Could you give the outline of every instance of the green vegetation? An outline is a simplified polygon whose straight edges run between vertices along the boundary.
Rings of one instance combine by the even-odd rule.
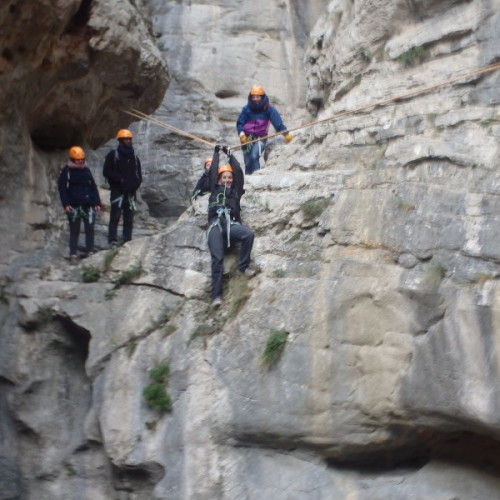
[[[165,388],[170,374],[170,368],[169,363],[166,361],[157,365],[149,371],[149,375],[151,382],[144,388],[143,395],[150,407],[161,412],[170,412],[172,409],[172,400]]]
[[[282,269],[276,269],[273,271],[273,275],[278,278],[283,278],[285,275],[285,271]]]
[[[108,250],[104,256],[103,263],[103,271],[106,272],[108,271],[110,267],[112,262],[116,256],[119,252],[119,248],[117,247],[113,247]]]
[[[437,286],[439,283],[446,275],[447,270],[441,262],[437,261],[432,261],[427,269],[427,279],[432,285]]]
[[[231,280],[229,286],[229,290],[226,297],[230,298],[230,305],[226,320],[235,317],[250,297],[250,293],[249,282],[244,276],[236,275]]]
[[[141,263],[135,265],[128,269],[122,271],[114,281],[115,288],[118,288],[123,285],[130,283],[135,279],[141,276],[143,271]]]
[[[261,357],[261,362],[263,365],[272,366],[278,361],[281,356],[286,344],[289,333],[284,330],[272,330],[267,340],[265,348],[263,353]]]
[[[82,278],[85,283],[95,282],[99,280],[100,276],[101,273],[99,269],[94,266],[84,266],[81,271]]]
[[[400,56],[396,59],[406,67],[411,67],[421,63],[428,59],[430,55],[430,51],[428,47],[420,46],[418,47],[413,47],[408,50],[400,55]]]
[[[287,240],[287,243],[292,243],[300,239],[301,235],[301,232],[297,231]]]
[[[325,198],[320,198],[318,199],[308,200],[301,205],[300,209],[301,209],[306,220],[312,220],[320,216],[328,205],[331,199]]]

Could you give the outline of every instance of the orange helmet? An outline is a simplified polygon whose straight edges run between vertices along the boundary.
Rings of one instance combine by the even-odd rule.
[[[74,146],[70,148],[69,153],[69,158],[72,159],[84,159],[86,158],[84,150],[80,147],[78,146]]]
[[[211,163],[212,161],[212,157],[207,157],[204,162],[204,167],[206,167],[207,163]]]
[[[117,139],[129,138],[133,138],[133,137],[132,133],[129,130],[125,129],[120,129],[117,133]]]
[[[250,95],[258,95],[263,96],[265,95],[265,91],[262,85],[253,85],[250,91]]]
[[[222,174],[224,172],[231,172],[232,174],[233,170],[232,167],[228,164],[223,164],[225,165],[221,165],[218,170],[218,175]]]

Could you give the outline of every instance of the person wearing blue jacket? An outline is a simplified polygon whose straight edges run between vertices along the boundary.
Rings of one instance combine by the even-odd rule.
[[[259,85],[254,85],[251,89],[248,98],[248,103],[243,107],[237,120],[237,131],[239,135],[240,141],[244,145],[243,150],[245,169],[245,174],[251,174],[260,168],[259,158],[263,153],[268,140],[263,138],[268,136],[269,123],[271,123],[277,132],[287,130],[278,111],[271,105],[263,87]],[[284,135],[285,142],[289,143],[294,137],[288,133]],[[249,144],[246,143],[257,140]]]
[[[83,220],[85,232],[85,242],[86,256],[94,252],[94,230],[95,214],[101,210],[101,203],[98,190],[91,172],[86,163],[84,150],[78,146],[72,146],[69,151],[69,160],[60,173],[58,181],[58,187],[61,203],[67,215],[70,229],[69,248],[71,261],[75,261],[77,257],[78,240],[82,221]]]

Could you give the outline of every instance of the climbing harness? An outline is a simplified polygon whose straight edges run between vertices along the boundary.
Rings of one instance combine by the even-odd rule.
[[[74,222],[79,218],[84,219],[88,219],[90,224],[93,224],[95,216],[95,210],[91,207],[90,207],[87,213],[83,207],[84,206],[78,206],[77,208],[73,207],[71,211],[68,215],[70,219],[70,222]]]
[[[130,210],[136,212],[137,208],[134,196],[129,194],[127,196],[126,194],[126,199],[129,205]],[[124,196],[123,194],[111,201],[111,204],[117,204],[117,205],[121,210],[125,195]]]
[[[379,106],[383,106],[421,94],[458,81],[464,80],[500,69],[500,63],[496,63],[465,74],[443,81],[402,94],[379,101],[371,103],[337,113],[332,116],[292,128],[281,131],[267,136],[254,139],[243,144],[237,144],[229,148],[236,149],[246,147],[258,141],[265,139],[269,139],[295,131],[326,122],[348,115]],[[144,120],[192,139],[210,146],[214,147],[216,143],[212,143],[193,134],[188,133],[141,112],[135,109],[122,109],[123,112],[141,120]]]
[[[231,225],[240,223],[235,221],[231,221],[230,215],[231,209],[225,206],[226,198],[226,186],[224,186],[224,191],[217,194],[215,201],[209,204],[209,210],[214,207],[217,207],[217,220],[212,223],[207,230],[206,234],[207,242],[211,230],[216,226],[218,226],[222,233],[223,231],[223,226],[221,220],[224,216],[226,220],[227,246],[230,249],[230,233]]]

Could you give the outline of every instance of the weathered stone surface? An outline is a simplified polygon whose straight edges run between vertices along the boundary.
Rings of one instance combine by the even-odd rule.
[[[115,256],[103,250],[77,266],[46,260],[60,242],[54,229],[45,253],[3,260],[6,277],[1,281],[0,388],[1,429],[8,436],[0,455],[12,484],[0,483],[0,492],[30,498],[68,498],[68,492],[78,491],[82,498],[173,499],[330,499],[496,499],[500,492],[498,354],[499,337],[498,174],[498,73],[492,72],[384,105],[345,115],[302,130],[290,145],[274,144],[264,169],[247,178],[242,207],[245,220],[256,232],[253,260],[259,272],[250,280],[236,275],[234,255],[227,259],[224,304],[218,312],[209,309],[209,256],[204,239],[206,198],[200,199],[166,230],[139,220],[140,237],[121,247]],[[361,2],[331,1],[322,13],[309,44],[305,68],[308,78],[307,107],[321,119],[445,80],[499,60],[498,1]],[[169,53],[177,80],[159,115],[175,107],[181,127],[203,135],[210,125],[189,126],[204,115],[196,106],[180,121],[187,104],[181,96],[192,95],[195,103],[205,102],[207,91],[188,89],[203,70],[212,86],[220,82],[219,98],[232,104],[209,108],[219,130],[230,129],[241,95],[232,94],[234,73],[221,71],[209,41],[222,39],[215,52],[234,53],[235,40],[261,43],[266,54],[276,49],[264,39],[276,37],[277,18],[258,19],[264,38],[254,35],[242,3],[240,12],[199,4],[155,4],[156,20],[177,36]],[[171,369],[164,386],[173,403],[172,411],[163,413],[148,406],[143,391],[151,381],[151,370],[166,361]],[[287,332],[285,348],[273,365],[262,361],[266,343],[273,332]],[[186,141],[169,136],[169,154],[191,161]],[[83,266],[95,266],[101,275],[95,283],[82,283]],[[41,170],[56,172],[54,155],[36,159]],[[151,155],[161,155],[156,143],[140,134]],[[38,195],[50,203],[48,182]],[[280,68],[284,61],[274,53],[271,63]],[[302,123],[313,120],[300,108]],[[42,209],[32,220],[45,220]],[[257,55],[245,48],[246,60]],[[278,7],[300,9],[292,3]]]

